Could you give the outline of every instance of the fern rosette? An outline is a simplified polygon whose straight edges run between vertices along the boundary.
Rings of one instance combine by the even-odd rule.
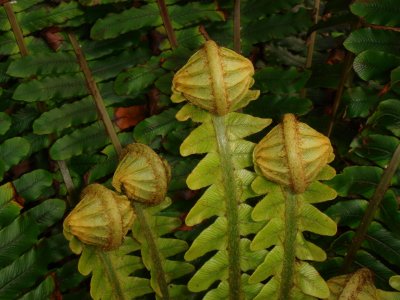
[[[332,148],[328,139],[305,124],[297,121],[293,115],[288,114],[283,117],[283,122],[271,130],[269,134],[255,147],[254,156],[254,163],[261,176],[257,177],[252,184],[253,190],[260,195],[267,194],[255,207],[252,213],[252,217],[255,221],[266,222],[265,226],[257,233],[252,242],[250,248],[255,251],[273,247],[266,256],[264,262],[260,264],[250,278],[250,283],[257,283],[272,277],[263,287],[255,299],[302,299],[306,297],[325,298],[329,296],[328,286],[315,269],[307,261],[322,261],[326,259],[326,254],[322,249],[306,240],[302,232],[307,231],[323,235],[334,235],[336,231],[336,223],[312,205],[336,198],[336,191],[318,181],[332,178],[335,174],[335,170],[326,164],[333,159]]]

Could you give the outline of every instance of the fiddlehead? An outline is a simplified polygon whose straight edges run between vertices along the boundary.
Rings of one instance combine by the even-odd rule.
[[[250,283],[257,283],[271,277],[262,289],[255,299],[303,299],[308,296],[322,298],[329,297],[329,289],[325,282],[311,265],[306,260],[321,261],[327,259],[324,251],[304,238],[303,232],[307,231],[323,235],[334,235],[336,231],[336,224],[311,204],[327,201],[336,197],[336,191],[318,181],[330,179],[335,175],[335,170],[326,164],[333,160],[333,152],[328,138],[317,132],[306,124],[298,122],[293,115],[288,114],[283,117],[283,122],[271,130],[254,149],[254,161],[256,169],[260,176],[256,178],[252,184],[254,191],[261,195],[267,194],[255,207],[252,214],[253,220],[268,222],[256,235],[251,244],[251,250],[260,250],[274,246],[266,256],[264,262],[260,264],[250,278]]]

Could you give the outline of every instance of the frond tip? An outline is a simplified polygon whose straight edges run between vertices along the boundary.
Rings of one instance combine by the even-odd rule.
[[[122,244],[124,237],[135,219],[135,215],[128,199],[124,196],[119,195],[99,184],[93,184],[86,187],[81,194],[81,200],[75,208],[71,212],[64,221],[64,234],[66,239],[70,241],[71,248],[77,252],[80,247],[74,247],[77,243],[76,238],[85,244],[97,246],[105,250],[110,250],[118,248]]]
[[[254,83],[254,68],[250,60],[229,49],[223,47],[219,47],[214,41],[207,41],[202,48],[193,55],[186,64],[174,76],[172,89],[173,93],[171,100],[174,102],[181,102],[187,99],[191,103],[214,114],[222,116],[246,106],[251,101],[259,98],[259,91],[249,89]]]
[[[167,191],[167,187],[170,179],[170,169],[167,163],[163,160],[149,147],[143,144],[136,143],[127,146],[124,150],[124,154],[114,174],[112,182],[113,187],[119,192],[123,192],[129,199],[134,200],[151,205],[157,204],[164,200]]]
[[[255,148],[254,153],[254,163],[257,171],[268,179],[281,185],[289,187],[294,193],[303,193],[319,173],[325,165],[332,161],[334,157],[333,150],[329,139],[304,123],[298,122],[293,114],[285,114],[283,120],[284,121],[272,129],[260,142]]]

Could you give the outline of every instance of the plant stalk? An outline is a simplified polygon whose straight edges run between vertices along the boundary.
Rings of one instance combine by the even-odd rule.
[[[72,33],[67,33],[70,40],[77,58],[78,62],[85,77],[86,82],[88,89],[94,100],[99,114],[103,122],[106,131],[111,140],[119,156],[122,151],[122,147],[107,111],[102,97],[86,60],[83,52],[74,34]]]
[[[114,147],[120,157],[122,153],[122,147],[105,107],[104,102],[95,82],[83,53],[74,34],[70,33],[68,35],[86,80],[89,90],[92,95],[99,114],[103,122],[106,131],[111,140]],[[156,267],[155,273],[160,287],[163,299],[168,300],[169,299],[168,290],[168,286],[166,282],[165,275],[162,266],[160,255],[151,229],[146,218],[144,211],[141,205],[131,201],[133,207],[137,216],[149,247],[150,254],[154,264]]]
[[[4,2],[3,6],[5,10],[10,24],[17,43],[19,49],[21,54],[21,56],[27,56],[28,54],[28,50],[24,41],[24,37],[21,29],[17,20],[11,4],[10,2]]]
[[[162,299],[166,300],[170,299],[169,295],[168,286],[166,279],[166,277],[161,258],[153,233],[150,227],[146,216],[141,204],[134,201],[134,200],[130,199],[133,207],[135,211],[137,217],[149,248],[151,258],[154,264],[154,267],[152,271],[156,274],[156,278],[160,289]]]
[[[234,50],[238,53],[240,54],[241,52],[241,17],[240,4],[240,0],[235,0],[234,5]]]
[[[10,24],[19,49],[20,53],[22,57],[26,56],[29,54],[24,38],[22,31],[17,20],[11,4],[10,2],[4,2],[3,6],[5,10]],[[67,203],[71,208],[74,192],[74,187],[72,179],[69,171],[65,161],[57,161],[62,177],[67,189],[68,194],[67,199]],[[41,102],[38,102],[37,105],[38,110],[42,113],[46,111],[45,104]],[[54,135],[50,135],[49,137],[52,142],[54,139]]]
[[[284,251],[283,264],[281,276],[280,290],[278,300],[285,300],[289,299],[290,293],[292,289],[294,273],[295,262],[295,258],[297,226],[297,195],[288,190],[284,190],[285,200],[285,233],[283,247],[284,245]]]
[[[226,216],[228,224],[228,244],[227,248],[228,252],[229,272],[229,276],[228,280],[229,286],[229,299],[234,300],[243,299],[241,283],[240,252],[240,243],[239,220],[238,214],[239,198],[234,173],[234,169],[232,159],[231,150],[229,146],[228,136],[224,116],[213,116],[212,119],[216,136],[219,155],[220,153],[220,166],[224,173],[222,177],[224,188],[225,186]]]
[[[178,44],[174,29],[173,28],[171,23],[166,5],[164,0],[157,0],[157,2],[161,15],[163,22],[167,35],[169,41],[172,49],[176,49],[178,46]]]
[[[354,236],[350,247],[344,260],[343,267],[343,271],[348,271],[355,257],[357,252],[360,248],[362,243],[365,239],[366,233],[367,235],[368,228],[373,220],[376,212],[386,192],[390,185],[392,178],[399,166],[400,162],[400,144],[396,149],[387,167],[384,171],[375,191],[369,202],[368,206],[359,226],[358,227]]]
[[[123,292],[120,282],[108,254],[109,253],[99,249],[96,249],[95,252],[97,256],[100,260],[105,269],[106,274],[112,287],[113,293],[113,298],[116,299],[120,300],[124,300],[126,299]]]

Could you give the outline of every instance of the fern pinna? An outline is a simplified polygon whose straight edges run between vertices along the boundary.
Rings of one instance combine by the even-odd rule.
[[[245,293],[249,299],[257,294],[261,284],[248,285],[248,275],[243,273],[254,268],[263,260],[266,250],[253,252],[249,250],[250,240],[244,237],[258,231],[263,224],[257,224],[250,219],[252,208],[244,201],[255,196],[250,187],[251,183],[255,177],[254,173],[245,168],[252,166],[252,154],[255,144],[242,138],[258,132],[270,124],[271,120],[253,117],[245,114],[234,112],[258,97],[260,92],[249,90],[255,81],[251,78],[255,70],[249,60],[228,49],[219,47],[212,41],[207,41],[203,48],[193,55],[185,66],[177,72],[173,80],[173,102],[181,102],[186,99],[192,102],[183,106],[176,116],[179,121],[190,120],[202,124],[191,132],[181,146],[180,151],[183,156],[207,153],[186,180],[188,185],[193,190],[208,187],[204,193],[187,215],[186,224],[192,226],[200,223],[209,218],[216,217],[213,223],[197,237],[185,255],[185,259],[191,261],[212,251],[218,250],[194,275],[188,284],[189,290],[196,292],[207,290],[215,281],[221,281],[220,285],[206,294],[205,299],[241,299]]]

